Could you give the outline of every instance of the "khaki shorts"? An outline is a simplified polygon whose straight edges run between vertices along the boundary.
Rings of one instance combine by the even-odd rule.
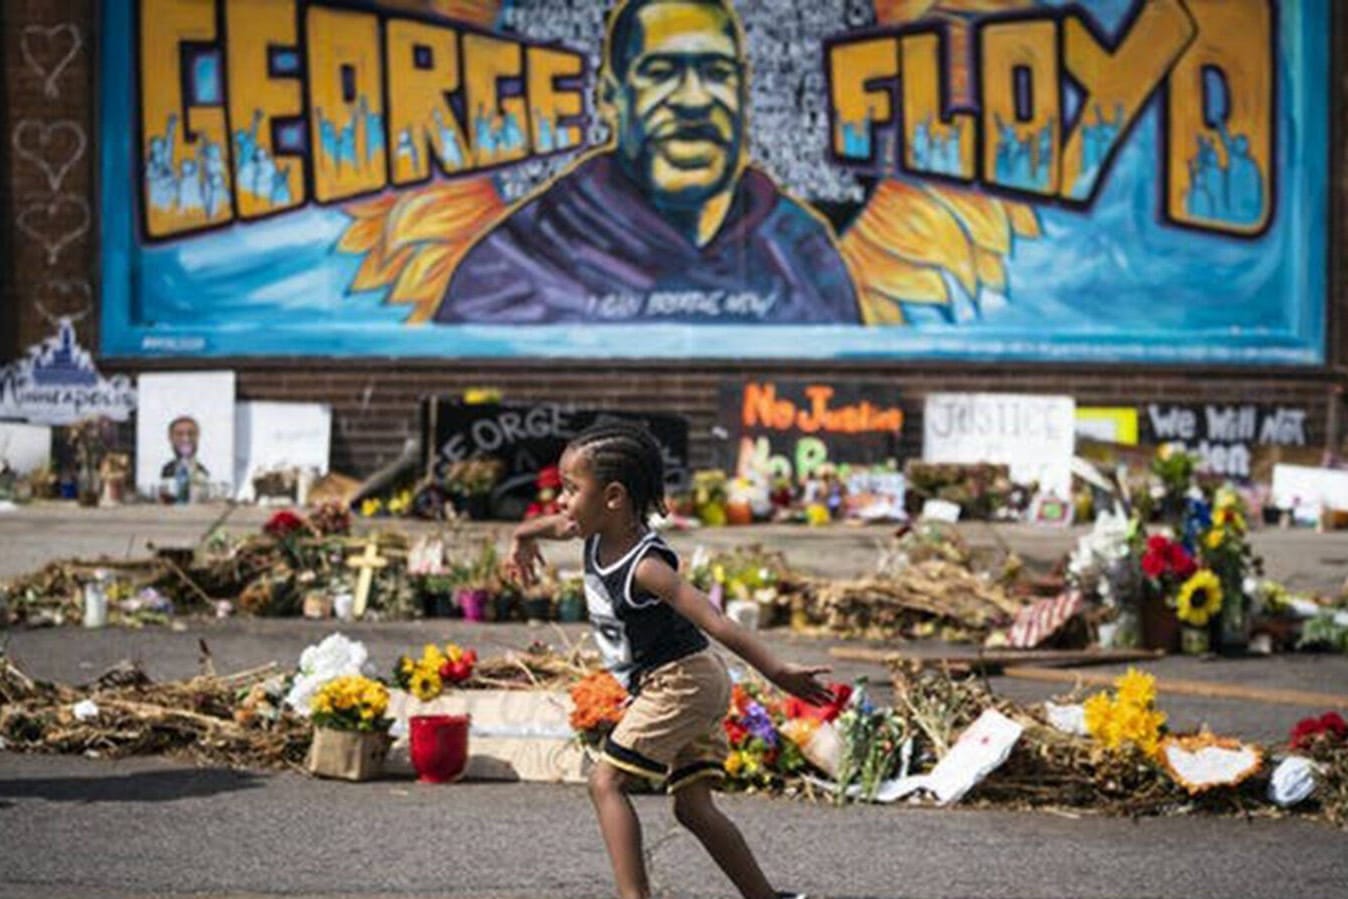
[[[656,781],[665,781],[669,793],[704,777],[722,777],[729,746],[722,724],[730,704],[731,684],[724,663],[709,648],[650,670],[641,681],[641,689],[604,745],[602,759],[621,770]]]

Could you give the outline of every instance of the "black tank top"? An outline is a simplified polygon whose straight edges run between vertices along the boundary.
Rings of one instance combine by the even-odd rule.
[[[599,536],[590,537],[585,544],[585,588],[589,617],[606,667],[634,696],[639,690],[642,676],[651,669],[707,648],[710,644],[704,634],[691,622],[653,594],[643,590],[634,583],[634,573],[639,562],[649,552],[655,552],[677,571],[679,558],[656,532],[648,530],[625,555],[608,566],[601,567],[598,561]]]

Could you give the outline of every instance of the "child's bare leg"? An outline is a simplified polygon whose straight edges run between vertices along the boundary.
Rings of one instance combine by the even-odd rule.
[[[650,889],[645,868],[639,819],[626,793],[628,777],[623,771],[601,760],[596,765],[589,778],[589,792],[597,814],[600,827],[610,858],[620,899],[649,899]]]
[[[709,783],[704,779],[687,784],[674,792],[674,813],[679,822],[696,836],[717,864],[746,899],[776,899],[776,894],[770,885],[737,827],[714,804]]]

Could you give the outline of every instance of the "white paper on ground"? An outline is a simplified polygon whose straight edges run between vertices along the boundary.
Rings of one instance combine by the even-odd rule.
[[[974,786],[1005,761],[1024,728],[994,709],[986,709],[979,717],[959,738],[950,750],[927,775],[929,782],[926,788],[932,791],[941,804],[950,804],[959,800]]]
[[[77,720],[83,722],[97,717],[99,713],[99,709],[96,703],[91,700],[86,699],[72,705],[72,713]]]

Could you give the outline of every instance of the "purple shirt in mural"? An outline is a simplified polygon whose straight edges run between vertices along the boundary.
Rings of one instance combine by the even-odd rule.
[[[826,226],[799,203],[780,192],[768,176],[750,167],[742,175],[728,215],[714,239],[700,249],[673,228],[621,168],[611,152],[588,158],[517,209],[469,250],[458,266],[434,320],[444,323],[539,324],[580,322],[811,323],[859,323],[860,315],[853,285]]]

